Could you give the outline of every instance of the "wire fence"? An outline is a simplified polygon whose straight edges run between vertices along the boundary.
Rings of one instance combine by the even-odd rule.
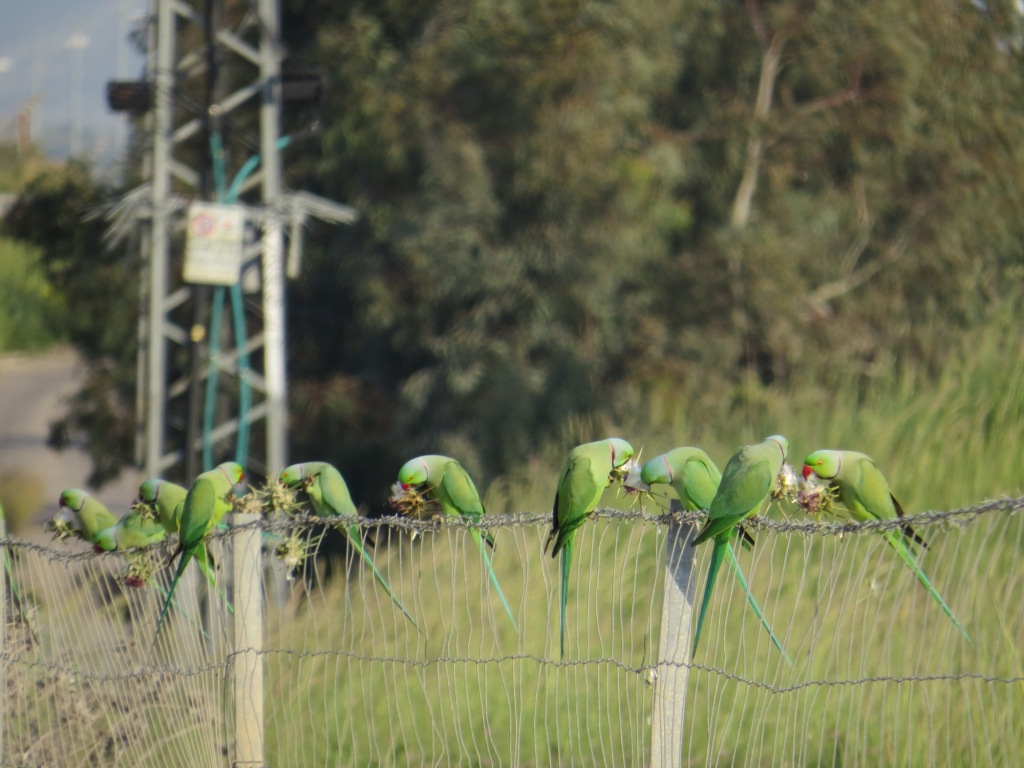
[[[169,621],[154,644],[154,630],[170,569],[164,568],[143,589],[125,585],[125,558],[59,543],[46,547],[6,538],[2,545],[11,562],[4,631],[3,765],[219,766],[456,765],[650,765],[653,725],[659,701],[686,711],[668,765],[1024,765],[1024,567],[1024,498],[880,523],[846,525],[802,519],[749,521],[757,546],[737,555],[753,593],[793,662],[789,666],[747,605],[746,596],[728,567],[721,569],[698,650],[666,657],[662,646],[667,540],[700,517],[654,509],[602,510],[578,534],[569,589],[566,657],[559,653],[560,566],[542,553],[550,515],[489,516],[480,523],[495,534],[494,569],[518,625],[517,633],[493,590],[467,521],[386,519],[361,523],[376,540],[375,562],[416,625],[403,615],[359,559],[329,554],[333,524],[312,518],[256,522],[211,536],[224,598],[190,574],[179,589]],[[972,647],[878,533],[910,522],[931,545],[918,561],[971,636]],[[233,582],[232,552],[244,534],[263,544],[259,584]],[[326,530],[329,535],[293,578],[275,550],[292,536],[315,543]],[[260,595],[258,643],[240,646],[236,638],[245,594]],[[239,747],[238,712],[259,711],[256,759]],[[685,548],[695,555],[690,588],[702,592],[710,547]],[[666,681],[679,670],[688,675],[678,703]],[[236,683],[242,659],[254,659],[263,687],[243,673]],[[144,553],[158,565],[171,553],[167,545]]]

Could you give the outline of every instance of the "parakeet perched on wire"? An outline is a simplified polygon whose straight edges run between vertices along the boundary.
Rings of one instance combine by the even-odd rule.
[[[698,448],[682,447],[653,458],[645,463],[641,469],[640,476],[642,482],[648,485],[663,483],[672,484],[685,510],[690,511],[709,510],[720,487],[722,475],[707,454]],[[768,632],[773,643],[788,661],[789,657],[765,618],[750,589],[736,559],[732,544],[736,537],[750,536],[737,524],[714,537],[714,542],[695,632],[694,645],[695,650],[717,576],[723,560],[727,560],[731,565],[755,614]]]
[[[459,462],[450,457],[438,455],[425,455],[410,460],[401,467],[398,474],[398,481],[404,491],[419,486],[425,486],[425,495],[437,501],[446,515],[478,519],[484,515],[484,506],[472,479]],[[489,532],[473,526],[468,530],[478,546],[489,577],[514,629],[518,634],[518,624],[501,588],[493,568],[487,547],[494,548],[494,537]]]
[[[227,497],[232,488],[244,479],[243,467],[234,462],[227,462],[199,475],[183,500],[179,531],[179,545],[176,553],[181,555],[157,624],[156,636],[158,636],[178,583],[189,561],[204,544],[204,540],[210,529],[220,521],[231,507]]]
[[[594,511],[604,491],[611,484],[613,471],[621,468],[635,455],[632,446],[622,438],[612,438],[579,445],[572,449],[566,457],[560,475],[552,512],[552,528],[545,542],[544,552],[552,545],[552,558],[562,554],[560,617],[560,648],[563,659],[565,652],[565,632],[568,577],[571,564],[574,538],[577,530]]]
[[[151,478],[142,482],[139,487],[139,496],[135,506],[144,505],[153,509],[157,521],[168,534],[179,535],[179,531],[184,504],[188,489],[169,481],[158,478]],[[211,588],[217,588],[215,569],[204,540],[196,548],[193,556]],[[230,611],[231,606],[227,603]]]
[[[803,475],[806,480],[813,474],[835,487],[839,500],[854,520],[861,522],[876,520],[892,520],[905,516],[902,507],[893,495],[885,478],[874,460],[865,454],[851,451],[819,450],[808,455],[804,461]],[[913,553],[914,546],[927,547],[927,542],[907,525],[900,529],[883,531],[882,535],[969,643],[973,646],[973,641],[917,563]]]
[[[116,524],[105,529],[97,534],[94,541],[96,548],[103,551],[123,551],[135,549],[140,549],[163,540],[167,533],[159,522],[148,517],[142,510],[134,509],[125,514]]]
[[[318,516],[322,517],[349,516],[356,517],[358,513],[346,483],[339,471],[327,462],[306,462],[289,466],[280,473],[278,480],[281,484],[289,488],[305,490]],[[374,562],[367,548],[372,542],[364,541],[360,526],[354,522],[342,528],[351,546],[372,570],[374,576],[394,603],[415,627],[416,622],[393,593],[389,584]]]
[[[60,510],[50,524],[59,536],[76,535],[95,547],[98,533],[117,524],[117,518],[100,502],[85,491],[77,489],[67,489],[60,494],[59,501]]]

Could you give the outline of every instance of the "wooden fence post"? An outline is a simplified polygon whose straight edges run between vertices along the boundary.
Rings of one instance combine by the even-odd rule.
[[[682,751],[687,681],[691,656],[691,628],[695,590],[694,569],[694,549],[690,544],[695,533],[695,526],[673,520],[668,527],[665,546],[665,576],[660,637],[654,683],[654,708],[652,726],[651,765],[655,768],[677,768],[682,765]],[[683,509],[677,499],[673,500],[669,509],[674,515]]]
[[[264,764],[264,715],[262,645],[263,611],[261,573],[261,529],[256,525],[261,517],[255,513],[237,513],[232,515],[234,527],[244,527],[232,536],[235,609],[234,622],[234,654],[235,758],[233,765],[237,768],[262,768]]]

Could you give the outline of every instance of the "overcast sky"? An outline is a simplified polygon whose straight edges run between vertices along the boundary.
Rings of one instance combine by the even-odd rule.
[[[17,112],[34,97],[38,98],[34,119],[34,140],[51,156],[59,157],[68,155],[73,140],[72,127],[79,104],[81,130],[77,137],[83,153],[95,158],[112,156],[125,141],[126,117],[109,113],[105,99],[105,83],[112,79],[137,79],[143,75],[144,60],[127,39],[129,29],[150,11],[150,0],[0,0],[0,141],[14,140]]]

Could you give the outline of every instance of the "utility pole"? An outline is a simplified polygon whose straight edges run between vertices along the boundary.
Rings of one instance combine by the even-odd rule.
[[[285,191],[282,184],[280,124],[283,103],[290,100],[283,88],[278,0],[259,0],[254,14],[250,4],[225,0],[153,0],[155,28],[147,82],[107,84],[112,109],[152,109],[152,174],[149,190],[148,247],[140,335],[145,340],[138,393],[146,419],[141,453],[147,475],[189,481],[210,461],[237,460],[249,469],[276,472],[287,463],[287,399],[284,248],[286,221],[291,223],[292,249],[301,241],[299,230],[307,214],[332,222],[351,223],[358,217],[352,208],[307,193]],[[241,272],[258,278],[248,289],[259,295],[244,301],[239,276],[219,283],[231,287],[234,328],[246,338],[229,349],[210,351],[217,342],[208,328],[210,288],[189,272],[184,233],[188,208],[195,202],[210,198],[211,134],[221,141],[231,135],[235,151],[219,157],[220,182],[232,179],[229,203],[240,205],[250,236],[240,248]],[[266,444],[252,449],[231,446],[231,438],[262,421]],[[234,90],[226,94],[221,78],[210,68],[230,67]],[[226,156],[247,160],[240,168],[227,167]],[[212,410],[208,404],[219,399],[236,405]],[[242,389],[254,392],[251,404],[237,394]],[[198,414],[206,402],[201,428]],[[207,460],[198,459],[205,446]]]

